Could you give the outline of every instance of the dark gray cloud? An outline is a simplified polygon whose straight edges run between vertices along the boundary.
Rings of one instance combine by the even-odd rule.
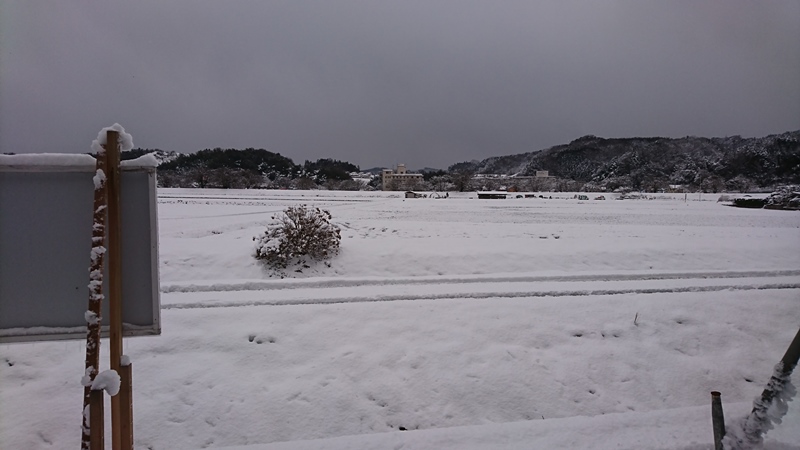
[[[405,163],[412,167],[444,167],[455,162],[541,149],[588,134],[607,136],[764,135],[800,128],[800,3],[795,0],[766,2],[624,1],[619,2],[435,1],[140,1],[101,5],[90,2],[38,2],[0,0],[0,152],[84,152],[101,127],[120,122],[133,134],[136,146],[188,152],[214,147],[259,147],[282,153],[298,162],[323,157],[342,159],[367,167]]]

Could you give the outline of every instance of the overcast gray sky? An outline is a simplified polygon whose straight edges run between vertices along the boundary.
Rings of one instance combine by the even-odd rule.
[[[327,157],[346,160],[366,168],[404,163],[412,168],[445,167],[463,161],[543,149],[589,134],[607,137],[652,136],[758,136],[800,129],[800,1],[470,1],[466,0],[340,1],[264,1],[143,0],[118,2],[0,0],[0,152],[86,152],[100,129],[119,121],[134,137],[135,146],[187,152],[216,147],[267,148],[297,161]]]

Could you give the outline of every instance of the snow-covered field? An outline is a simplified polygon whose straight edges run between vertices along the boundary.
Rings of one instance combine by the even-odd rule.
[[[413,448],[452,449],[538,448],[632,448],[711,449],[710,390],[720,390],[728,422],[747,413],[800,325],[800,216],[798,212],[738,209],[716,203],[717,196],[660,195],[654,200],[579,201],[562,192],[551,199],[476,200],[473,194],[456,194],[447,199],[401,199],[397,192],[244,191],[159,189],[160,261],[163,335],[126,339],[125,352],[133,362],[136,449],[189,449],[248,445],[248,450],[277,449]],[[0,353],[0,449],[76,448],[79,444],[84,347],[81,341],[2,345]],[[319,265],[286,279],[274,278],[252,258],[253,240],[273,214],[299,202],[328,209],[342,229],[342,250],[329,267]],[[767,434],[768,448],[800,448],[800,406],[794,401],[783,423]]]

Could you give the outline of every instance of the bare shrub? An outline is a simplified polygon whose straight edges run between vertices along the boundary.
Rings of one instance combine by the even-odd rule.
[[[274,222],[269,224],[264,234],[253,238],[256,243],[256,258],[263,261],[269,266],[280,273],[291,266],[298,266],[298,270],[310,267],[308,263],[315,261],[321,261],[338,254],[341,239],[339,227],[330,222],[332,217],[329,211],[318,208],[310,208],[304,205],[290,207],[278,214],[272,217]]]

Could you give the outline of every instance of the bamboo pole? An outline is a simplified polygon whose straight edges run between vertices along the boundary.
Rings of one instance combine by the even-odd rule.
[[[85,316],[87,323],[87,331],[85,372],[82,381],[84,391],[81,450],[89,450],[93,437],[102,439],[102,427],[92,426],[93,422],[89,417],[95,417],[90,415],[92,393],[91,385],[99,369],[101,314],[101,309],[103,297],[102,291],[105,235],[107,200],[106,155],[105,150],[101,148],[96,156],[97,160],[94,181],[95,186],[93,208],[92,246],[89,271],[90,275],[88,308]]]

